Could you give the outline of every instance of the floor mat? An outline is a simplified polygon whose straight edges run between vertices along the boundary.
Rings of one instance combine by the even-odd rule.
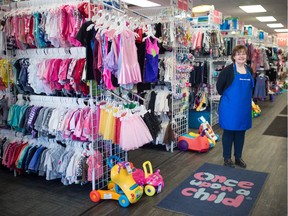
[[[157,207],[167,210],[196,216],[205,216],[209,215],[218,216],[228,215],[239,216],[248,215],[253,207],[258,196],[267,177],[268,173],[257,172],[239,168],[231,168],[213,164],[205,163],[188,178],[184,181],[157,205]]]
[[[274,136],[287,137],[287,117],[285,116],[277,116],[273,121],[268,127],[264,133],[262,134],[267,135]]]
[[[283,108],[283,109],[280,113],[280,114],[285,115],[287,115],[287,106]]]

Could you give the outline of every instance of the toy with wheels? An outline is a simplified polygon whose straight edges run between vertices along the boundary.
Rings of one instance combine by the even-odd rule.
[[[139,169],[135,169],[133,172],[133,177],[137,183],[138,184],[144,186],[144,191],[147,196],[152,196],[161,192],[164,187],[164,182],[162,176],[161,177],[159,168],[154,174],[153,172],[152,165],[150,161],[147,161],[143,163],[143,170]],[[147,169],[148,166],[148,171]]]
[[[111,169],[111,181],[108,185],[108,190],[95,190],[91,191],[90,195],[90,199],[94,202],[98,202],[102,199],[109,199],[118,200],[119,204],[123,207],[127,207],[131,204],[135,203],[142,197],[143,191],[143,187],[138,185],[133,178],[132,173],[131,163],[127,162],[121,162],[120,158],[116,156],[111,156],[107,159],[107,163]],[[111,162],[112,158],[119,162],[113,166]]]
[[[212,140],[208,138],[209,143],[210,147],[211,148],[215,147],[216,143],[216,141],[214,140]],[[188,132],[190,133],[188,134],[194,138],[198,137],[200,134],[192,132]]]
[[[260,116],[261,112],[261,110],[258,104],[257,106],[252,99],[252,116],[253,118],[256,117]]]
[[[207,152],[210,148],[210,144],[207,137],[205,136],[205,132],[203,131],[201,132],[203,133],[195,138],[192,136],[188,134],[185,134],[179,137],[178,139],[177,146],[179,150],[184,151],[191,150],[201,152]]]
[[[220,140],[219,139],[219,135],[216,135],[213,130],[208,121],[202,116],[198,118],[198,120],[200,124],[199,130],[198,133],[201,134],[203,130],[204,131],[205,131],[206,136],[210,139],[216,141]]]

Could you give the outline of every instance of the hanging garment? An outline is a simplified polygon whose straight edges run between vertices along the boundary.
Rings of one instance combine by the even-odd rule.
[[[144,82],[157,82],[158,80],[158,63],[159,49],[156,38],[153,42],[152,42],[150,38],[147,38],[146,41],[146,58],[145,69],[144,78]]]
[[[127,117],[125,116],[122,120],[121,124],[120,137],[120,143],[119,143],[121,148],[126,151],[137,149],[144,145],[153,141],[152,135],[151,134],[147,126],[143,120],[140,116],[134,114],[134,115]]]
[[[118,80],[119,84],[135,84],[142,81],[141,75],[140,68],[137,57],[137,49],[135,43],[135,33],[129,30],[124,30],[121,34],[121,45],[119,58],[118,65]]]
[[[261,75],[259,75],[258,77],[257,75],[255,86],[253,97],[255,98],[264,99],[266,98],[266,84],[267,78]]]
[[[221,98],[219,108],[219,124],[222,129],[231,130],[246,130],[252,127],[252,117],[251,113],[252,107],[251,102],[252,94],[252,90],[254,86],[253,78],[249,71],[248,71],[246,67],[246,74],[242,74],[238,73],[234,63],[234,79],[232,83],[224,92]]]
[[[9,108],[8,107],[8,98],[3,98],[1,99],[0,100],[0,128],[8,126],[7,125],[7,120]]]
[[[76,37],[76,39],[80,41],[82,45],[86,47],[86,60],[87,62],[86,67],[87,74],[86,79],[88,80],[92,80],[96,79],[99,84],[100,80],[98,78],[98,81],[94,75],[93,68],[93,53],[92,44],[94,44],[95,38],[95,30],[93,27],[91,30],[87,31],[87,28],[93,23],[92,21],[88,21],[82,25]]]

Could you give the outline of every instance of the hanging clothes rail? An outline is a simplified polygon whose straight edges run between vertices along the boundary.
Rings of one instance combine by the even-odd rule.
[[[122,97],[118,95],[112,91],[110,90],[106,90],[108,93],[114,96],[120,100],[121,100],[125,102],[131,103],[133,102],[129,100]]]
[[[115,7],[108,4],[104,2],[102,4],[106,7],[107,7],[114,10],[123,14],[126,14],[126,12]]]
[[[26,101],[33,103],[31,104],[36,103],[40,105],[45,105],[49,104],[49,107],[59,107],[59,104],[61,104],[61,106],[67,107],[71,105],[72,104],[78,104],[76,103],[80,100],[85,100],[82,98],[74,98],[64,97],[50,96],[32,95],[28,95],[18,94],[17,97],[18,101],[20,101],[20,103]]]
[[[153,19],[149,18],[149,17],[138,12],[124,7],[124,10],[126,10],[137,15],[142,17],[151,21],[153,21]]]
[[[107,7],[123,14],[128,14],[125,11],[125,10],[135,14],[151,21],[153,20],[147,16],[140,13],[136,11],[130,9],[126,7],[123,7],[122,10],[115,7],[104,2],[95,1],[98,2],[96,3],[103,4],[103,6]]]
[[[47,5],[47,1],[45,0],[30,0],[28,1],[24,1],[14,2],[10,3],[10,7],[13,8],[18,8],[31,7],[35,8],[36,6],[42,8],[48,8],[59,5],[60,4],[67,4],[67,3],[71,4],[85,2],[89,3],[91,1],[87,0],[50,0],[49,2],[49,6],[45,6],[46,3]]]
[[[85,58],[86,54],[85,52],[86,52],[84,47],[73,47],[65,48],[61,47],[59,48],[42,48],[36,49],[16,50],[15,53],[15,58],[31,57],[34,58],[50,58],[48,59],[55,58],[63,58],[67,57],[71,58]]]

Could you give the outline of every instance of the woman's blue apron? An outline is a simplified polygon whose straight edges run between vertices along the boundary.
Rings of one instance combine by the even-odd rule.
[[[252,128],[252,92],[254,85],[254,81],[252,76],[246,67],[246,74],[241,74],[237,72],[236,66],[234,63],[234,79],[232,83],[224,92],[221,98],[219,106],[219,124],[222,129],[231,130],[246,130]]]

